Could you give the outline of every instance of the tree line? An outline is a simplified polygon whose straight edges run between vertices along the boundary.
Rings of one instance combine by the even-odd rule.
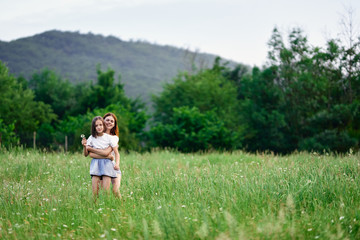
[[[284,41],[281,33],[275,28],[269,41],[268,61],[266,65],[249,69],[242,64],[232,68],[217,58],[212,67],[188,72],[181,72],[169,83],[164,84],[162,92],[152,97],[153,111],[149,112],[141,100],[128,98],[125,94],[121,78],[115,79],[115,73],[111,68],[104,72],[98,65],[96,82],[73,84],[47,69],[35,74],[28,80],[22,77],[16,78],[10,74],[5,64],[0,62],[0,91],[1,97],[0,120],[1,147],[20,145],[31,146],[33,131],[37,131],[37,142],[40,147],[56,150],[62,147],[64,136],[69,136],[70,150],[78,150],[81,133],[89,135],[91,120],[95,115],[102,115],[109,111],[115,113],[118,118],[120,134],[120,148],[139,151],[155,148],[170,148],[185,152],[191,152],[213,150],[233,150],[240,149],[251,152],[264,151],[286,154],[294,151],[339,152],[355,151],[359,150],[360,129],[360,38],[353,38],[347,43],[339,39],[330,39],[323,48],[310,45],[301,29],[293,29],[288,35],[288,41]]]

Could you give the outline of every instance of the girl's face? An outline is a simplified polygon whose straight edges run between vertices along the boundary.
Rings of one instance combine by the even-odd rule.
[[[110,131],[115,125],[115,119],[110,115],[108,116],[104,119],[105,123],[106,129]]]
[[[102,134],[104,131],[104,126],[102,121],[101,120],[97,120],[95,123],[95,127],[96,131],[99,135],[103,135]]]

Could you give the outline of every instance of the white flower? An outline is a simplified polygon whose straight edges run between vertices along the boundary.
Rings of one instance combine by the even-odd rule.
[[[187,206],[185,205],[180,206],[183,208],[184,208]]]
[[[310,228],[306,231],[312,231],[312,228]]]
[[[163,206],[158,206],[157,209],[161,209],[162,207]]]
[[[52,211],[56,211],[58,209],[54,208],[53,207]]]
[[[343,220],[344,218],[344,216],[340,216],[339,220]]]
[[[64,224],[63,227],[67,228],[68,226]]]
[[[110,228],[112,229],[110,230],[115,232],[117,230],[114,228]]]
[[[85,138],[85,135],[83,134],[82,133],[80,137],[82,138]]]

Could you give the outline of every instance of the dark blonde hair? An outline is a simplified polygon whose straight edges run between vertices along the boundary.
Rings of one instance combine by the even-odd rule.
[[[117,117],[115,116],[116,115],[110,112],[109,112],[105,114],[103,118],[104,120],[109,116],[113,117],[115,122],[114,123],[114,127],[110,130],[110,134],[113,135],[119,136],[119,131],[117,121]]]
[[[91,131],[91,135],[96,138],[98,135],[97,131],[96,130],[96,126],[95,128],[96,121],[101,120],[103,124],[103,130],[104,132],[106,128],[105,125],[104,120],[101,116],[97,116],[93,118],[92,122]]]

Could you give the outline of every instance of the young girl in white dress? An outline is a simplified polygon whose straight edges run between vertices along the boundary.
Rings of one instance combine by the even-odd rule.
[[[90,174],[92,178],[92,187],[93,195],[96,196],[98,195],[100,182],[102,183],[102,187],[104,190],[108,191],[110,187],[111,179],[118,177],[114,169],[114,166],[111,160],[106,158],[93,158],[90,165]],[[89,154],[87,147],[98,149],[105,149],[109,147],[117,147],[114,142],[112,137],[108,134],[104,133],[105,129],[105,124],[103,119],[100,115],[92,119],[91,136],[87,140],[83,137],[82,143],[84,156],[88,156]]]

